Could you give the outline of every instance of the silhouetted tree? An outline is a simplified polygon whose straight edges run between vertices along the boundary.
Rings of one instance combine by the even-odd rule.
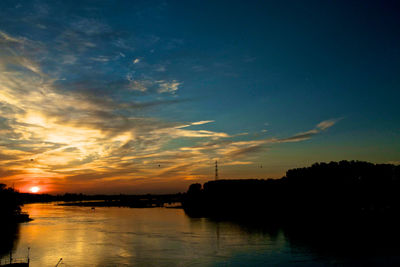
[[[388,164],[375,164],[358,161],[342,161],[326,163],[315,163],[310,167],[288,170],[284,178],[273,180],[226,180],[210,181],[204,184],[203,190],[198,183],[190,186],[183,204],[186,213],[198,216],[248,218],[260,218],[278,221],[305,221],[324,222],[331,220],[344,222],[354,218],[390,220],[396,219],[400,213],[400,166]]]
[[[12,189],[11,188],[7,188],[5,184],[0,184],[0,212],[2,216],[9,217],[20,213],[20,204],[17,197],[17,193]]]

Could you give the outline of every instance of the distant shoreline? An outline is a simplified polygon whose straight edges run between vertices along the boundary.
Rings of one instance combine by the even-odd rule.
[[[103,200],[105,201],[81,201],[77,202],[61,203],[56,205],[63,206],[70,206],[91,207],[117,207],[138,208],[155,208],[159,207],[172,208],[183,208],[181,205],[177,206],[166,206],[169,205],[164,202],[142,201],[129,202],[116,200],[114,201],[107,201]],[[178,203],[180,204],[182,202],[172,202],[174,203]]]
[[[210,181],[204,184],[192,184],[184,198],[183,205],[185,212],[191,217],[206,217],[228,219],[282,223],[309,224],[307,223],[326,225],[334,222],[338,224],[346,224],[353,220],[360,222],[373,222],[391,224],[400,220],[400,166],[389,164],[375,164],[358,161],[339,161],[341,162],[319,163],[314,164],[310,167],[288,170],[285,177],[278,179],[260,180],[256,179],[244,180],[220,180]]]

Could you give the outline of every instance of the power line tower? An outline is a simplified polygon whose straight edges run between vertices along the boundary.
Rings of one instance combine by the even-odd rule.
[[[219,162],[215,161],[215,180],[218,180],[218,163]]]

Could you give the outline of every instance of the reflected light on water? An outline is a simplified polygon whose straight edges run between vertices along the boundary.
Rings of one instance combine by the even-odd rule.
[[[14,253],[14,258],[24,258],[28,247],[31,248],[31,266],[55,266],[59,259],[63,258],[63,266],[265,266],[309,266],[334,265],[364,265],[370,262],[377,266],[395,262],[392,266],[400,266],[400,258],[398,254],[398,237],[389,246],[383,246],[385,239],[380,238],[376,239],[366,235],[356,236],[353,232],[345,231],[342,235],[337,230],[334,235],[331,229],[311,232],[301,227],[297,230],[290,228],[283,231],[281,227],[248,225],[229,222],[220,222],[202,218],[189,218],[182,209],[160,208],[137,209],[110,207],[97,207],[93,210],[89,207],[67,206],[59,206],[55,204],[28,204],[23,208],[35,220],[20,225]],[[335,238],[337,232],[339,238]]]
[[[96,208],[94,211],[87,207],[59,206],[51,204],[26,204],[24,210],[30,214],[34,221],[22,224],[16,256],[23,257],[27,247],[31,247],[31,266],[54,266],[61,257],[65,266],[129,266],[133,265],[158,266],[194,265],[207,266],[226,261],[237,251],[253,254],[260,250],[283,250],[288,247],[282,234],[274,237],[255,234],[251,235],[235,224],[213,222],[206,219],[192,219],[186,216],[181,209],[154,208],[149,209],[109,208]]]

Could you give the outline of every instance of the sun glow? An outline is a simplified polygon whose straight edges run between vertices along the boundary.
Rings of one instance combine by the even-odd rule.
[[[31,186],[30,191],[33,193],[38,193],[40,191],[40,187],[36,186],[32,187]]]

